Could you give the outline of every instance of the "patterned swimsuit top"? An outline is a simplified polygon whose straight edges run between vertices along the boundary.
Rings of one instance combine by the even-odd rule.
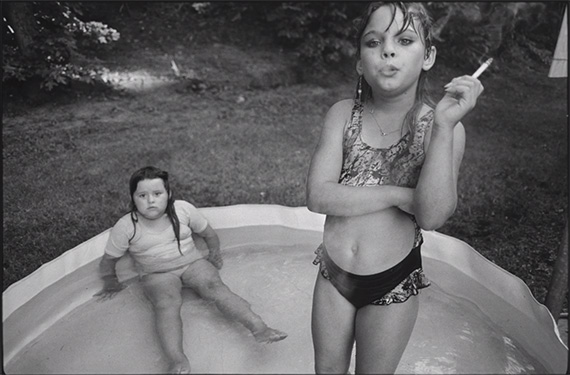
[[[378,148],[372,147],[363,142],[361,137],[362,127],[362,117],[363,105],[356,101],[352,109],[351,120],[345,131],[343,143],[343,163],[339,180],[341,184],[353,186],[363,186],[392,185],[412,188],[416,186],[425,157],[424,146],[425,133],[430,129],[433,123],[433,110],[429,111],[420,118],[415,125],[412,139],[410,144],[410,130],[396,142],[388,148]]]

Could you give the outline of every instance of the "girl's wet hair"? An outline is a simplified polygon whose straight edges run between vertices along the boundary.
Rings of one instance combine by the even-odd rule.
[[[169,183],[168,172],[152,166],[147,166],[135,171],[130,178],[129,185],[131,201],[130,214],[135,230],[132,237],[129,239],[129,243],[133,239],[136,233],[136,222],[138,222],[138,218],[136,205],[134,201],[134,194],[136,191],[140,181],[149,179],[149,180],[158,178],[162,179],[165,189],[168,195],[167,207],[166,208],[166,213],[172,224],[175,236],[177,240],[179,252],[182,254],[180,246],[180,223],[174,208],[174,200]]]
[[[354,23],[356,28],[356,35],[355,42],[357,51],[356,56],[360,60],[361,46],[361,39],[373,13],[382,6],[389,6],[392,10],[392,19],[388,27],[390,27],[395,19],[397,11],[401,11],[403,16],[403,23],[399,32],[402,33],[411,26],[416,33],[420,36],[424,44],[425,52],[425,58],[429,57],[433,47],[432,32],[432,28],[433,22],[424,4],[416,2],[373,2],[367,6],[361,17],[357,18]],[[435,108],[435,103],[429,95],[427,88],[427,71],[421,71],[416,92],[416,97],[414,105],[406,115],[404,122],[413,133],[415,122],[424,103]],[[362,84],[360,97],[363,103],[372,97],[372,89],[362,76]]]

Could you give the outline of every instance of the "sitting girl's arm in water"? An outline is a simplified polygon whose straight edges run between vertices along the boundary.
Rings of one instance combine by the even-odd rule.
[[[98,296],[100,300],[113,298],[116,294],[127,286],[119,281],[116,272],[116,264],[126,252],[129,246],[129,234],[126,230],[127,227],[124,220],[119,220],[110,231],[109,238],[106,245],[104,254],[99,264],[99,276],[103,279],[104,285],[102,290],[93,296]]]
[[[204,239],[209,250],[208,261],[210,261],[216,268],[221,269],[223,262],[221,255],[220,248],[220,243],[219,238],[217,234],[212,227],[208,224],[204,230],[196,234]]]
[[[436,107],[434,115],[434,122],[426,154],[426,158],[415,190],[414,201],[414,213],[421,228],[428,230],[434,230],[442,226],[455,210],[457,201],[457,184],[459,168],[463,157],[465,144],[465,130],[460,121],[475,105],[478,97],[484,89],[481,83],[475,78],[468,76],[463,76],[454,79],[446,87],[446,94]]]
[[[101,299],[109,299],[113,297],[120,291],[125,288],[125,284],[119,282],[116,272],[116,265],[120,257],[113,257],[107,254],[104,254],[100,262],[99,267],[99,273],[104,282],[104,286],[102,290],[98,293],[94,295],[99,297]]]
[[[326,115],[320,139],[311,162],[307,183],[307,206],[311,211],[329,215],[344,216],[361,215],[378,211],[395,206],[407,206],[407,210],[412,210],[410,206],[413,199],[414,189],[387,185],[368,187],[356,187],[343,185],[338,182],[342,166],[344,126],[347,118],[347,114],[350,114],[353,102],[352,100],[344,100],[332,106]]]

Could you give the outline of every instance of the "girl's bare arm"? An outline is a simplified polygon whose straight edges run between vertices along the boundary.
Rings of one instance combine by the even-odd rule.
[[[383,210],[390,207],[410,205],[413,199],[413,189],[393,186],[356,187],[343,185],[338,183],[342,164],[342,146],[344,127],[352,108],[353,100],[344,100],[333,105],[326,115],[320,139],[313,156],[309,170],[307,182],[306,199],[309,210],[327,215],[344,216],[361,215]]]
[[[208,224],[206,228],[201,232],[196,234],[203,238],[209,250],[208,260],[217,268],[219,269],[222,267],[223,263],[220,250],[220,243],[219,238],[217,234],[212,227]]]
[[[463,126],[460,122],[454,129],[439,129],[434,127],[425,160],[416,189],[414,199],[414,213],[421,228],[428,230],[434,230],[442,226],[455,210],[457,202],[457,185],[459,169],[463,157],[465,142],[465,131]]]
[[[455,210],[457,202],[457,184],[459,168],[463,157],[465,145],[465,130],[460,120],[474,108],[478,97],[483,90],[483,86],[476,78],[468,76],[454,78],[446,87],[447,93],[438,104],[435,110],[433,127],[426,153],[426,158],[416,188],[414,196],[414,212],[419,225],[423,228],[429,230],[434,230],[442,226]]]
[[[116,272],[116,265],[120,258],[121,257],[113,257],[107,254],[104,254],[99,264],[99,273],[104,282],[104,286],[102,290],[94,295],[100,297],[100,299],[108,299],[113,297],[120,291],[125,288],[124,284],[119,282]]]

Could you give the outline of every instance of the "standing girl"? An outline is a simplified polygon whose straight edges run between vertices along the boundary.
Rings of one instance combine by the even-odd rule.
[[[258,315],[251,311],[249,303],[232,292],[221,280],[218,271],[222,266],[219,238],[202,214],[189,202],[173,199],[167,172],[153,167],[145,167],[135,172],[130,179],[131,212],[120,219],[112,229],[100,265],[100,271],[105,284],[103,290],[96,295],[103,299],[112,297],[125,286],[117,280],[116,263],[128,250],[134,259],[140,275],[144,293],[153,305],[156,328],[161,345],[169,363],[168,373],[190,373],[190,364],[183,350],[182,320],[180,314],[182,302],[181,286],[193,288],[202,298],[214,302],[221,312],[231,319],[236,320],[249,329],[258,342],[275,342],[285,338],[287,334],[268,327]],[[193,243],[192,232],[204,239],[210,252],[206,260]]]
[[[483,87],[477,79],[469,76],[456,77],[445,86],[446,94],[434,109],[425,92],[425,75],[435,63],[436,50],[431,41],[429,16],[421,3],[379,3],[370,4],[361,20],[357,36],[357,58],[356,69],[359,76],[356,99],[343,100],[333,105],[327,113],[319,142],[312,159],[307,184],[307,205],[311,211],[326,214],[323,242],[316,251],[315,264],[320,264],[313,297],[312,328],[316,373],[344,373],[348,371],[353,346],[356,341],[356,373],[391,373],[395,371],[412,332],[418,312],[418,290],[429,285],[423,273],[420,253],[422,241],[421,229],[432,230],[439,228],[454,212],[457,200],[457,177],[464,151],[465,133],[460,120],[474,107]]]

